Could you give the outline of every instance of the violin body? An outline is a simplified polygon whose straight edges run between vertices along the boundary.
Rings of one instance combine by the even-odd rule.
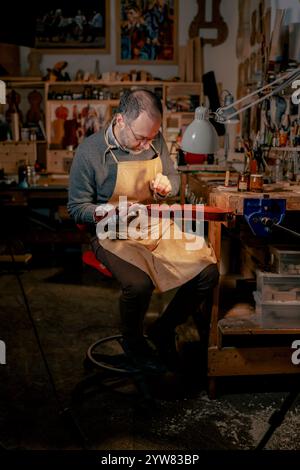
[[[43,116],[42,115],[41,105],[43,98],[41,94],[36,90],[34,90],[28,94],[28,100],[30,104],[30,108],[27,113],[26,118],[27,124],[38,124],[40,120],[41,120]]]

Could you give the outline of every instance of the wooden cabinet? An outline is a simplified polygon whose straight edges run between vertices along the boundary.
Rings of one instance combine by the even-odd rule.
[[[53,150],[47,149],[47,171],[51,173],[62,174],[69,173],[74,153],[72,150]]]
[[[30,165],[34,165],[37,158],[37,149],[36,142],[21,142],[6,141],[4,142],[0,142],[0,168],[4,170],[5,173],[12,174],[16,174],[18,169],[19,162],[23,160]]]
[[[0,169],[3,169],[6,174],[17,174],[18,163],[23,160],[29,165],[34,165],[37,159],[44,168],[46,165],[46,136],[44,131],[45,125],[45,83],[41,80],[23,77],[2,77],[6,84],[6,88],[7,104],[2,107],[2,113],[7,123],[1,135],[1,139],[6,138],[11,140],[0,141]],[[12,121],[15,123],[15,132],[11,132],[12,127]],[[12,119],[12,116],[18,116],[17,119]],[[18,138],[13,140],[13,135]]]

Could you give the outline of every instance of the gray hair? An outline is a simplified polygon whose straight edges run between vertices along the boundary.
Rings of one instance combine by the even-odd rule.
[[[138,118],[138,117],[142,112],[146,112],[149,117],[153,119],[161,119],[163,113],[161,101],[157,95],[151,91],[144,89],[140,89],[136,90],[130,91],[125,91],[122,96],[119,103],[118,112],[121,114],[130,122]]]

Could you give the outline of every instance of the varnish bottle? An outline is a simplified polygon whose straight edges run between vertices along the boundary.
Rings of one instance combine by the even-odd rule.
[[[248,191],[249,187],[249,177],[248,173],[240,173],[238,179],[238,185],[237,185],[239,193],[240,192],[244,192]]]

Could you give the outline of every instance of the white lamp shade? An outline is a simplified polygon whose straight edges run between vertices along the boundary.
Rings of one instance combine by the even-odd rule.
[[[195,117],[193,121],[189,124],[184,133],[182,139],[181,146],[182,150],[189,153],[198,154],[209,154],[213,153],[217,151],[219,147],[218,142],[218,136],[216,131],[212,124],[209,121],[207,117],[207,108],[203,107],[198,107],[195,111]]]

